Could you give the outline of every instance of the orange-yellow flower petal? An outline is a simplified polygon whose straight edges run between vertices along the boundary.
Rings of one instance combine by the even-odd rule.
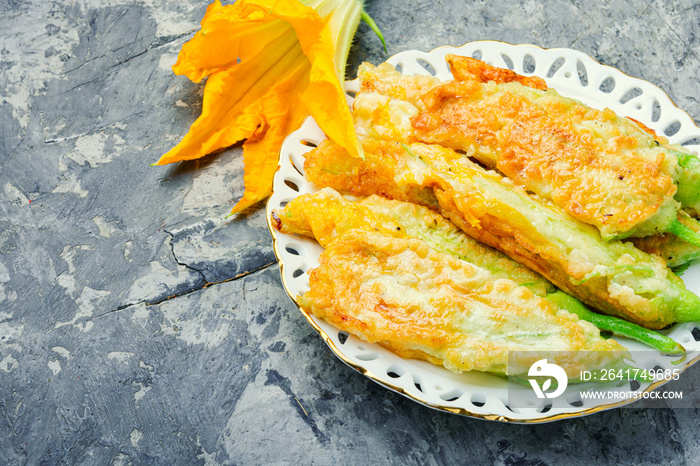
[[[210,4],[204,17],[201,22],[201,28],[190,41],[184,44],[173,67],[175,74],[184,75],[194,82],[198,82],[206,76],[255,58],[259,53],[274,45],[279,37],[288,36],[292,31],[291,26],[283,20],[260,14],[257,8],[246,8],[246,2],[238,1],[232,5],[222,6],[219,0]]]
[[[342,84],[342,78],[336,71],[335,43],[330,25],[331,15],[321,18],[317,13],[311,16],[300,13],[297,9],[291,8],[282,9],[278,9],[285,16],[279,16],[289,23],[295,30],[303,51],[312,65],[309,87],[305,90],[302,100],[307,109],[327,136],[342,146],[353,155],[357,156],[362,153],[355,133],[353,120],[348,107]],[[294,5],[299,2],[271,1],[259,0],[251,3],[263,5],[274,3],[276,7],[282,4]]]
[[[253,60],[246,61],[232,68],[211,75],[205,85],[202,112],[200,116],[192,125],[182,141],[160,158],[158,165],[200,158],[219,149],[230,146],[251,136],[262,122],[261,102],[279,80],[296,61],[305,60],[294,34],[290,31],[289,37],[277,41],[277,47],[269,51],[263,51]]]
[[[184,46],[173,69],[195,81],[209,76],[204,92],[202,113],[183,140],[157,161],[158,165],[198,158],[246,139],[243,147],[245,166],[244,181],[246,189],[244,196],[234,208],[233,214],[269,195],[280,147],[285,137],[299,126],[307,113],[311,114],[328,136],[356,155],[361,154],[342,86],[344,63],[338,63],[338,50],[345,51],[359,19],[354,17],[350,26],[343,22],[344,14],[351,10],[356,17],[361,10],[353,3],[353,8],[339,8],[332,2],[316,2],[325,16],[295,0],[239,0],[232,5],[222,6],[219,0],[214,0],[202,21],[202,29]],[[340,6],[348,1],[336,0]]]
[[[300,126],[307,114],[300,102],[300,88],[304,88],[308,84],[309,64],[307,60],[299,60],[294,69],[290,70],[288,76],[279,83],[264,99],[262,105],[262,112],[265,116],[266,130],[261,138],[257,137],[244,143],[243,147],[245,192],[243,197],[232,209],[231,214],[235,214],[268,197],[271,192],[273,176],[278,166],[278,160],[279,150],[284,140],[289,133]]]

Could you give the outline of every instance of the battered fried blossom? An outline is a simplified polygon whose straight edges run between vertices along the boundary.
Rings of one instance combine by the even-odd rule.
[[[367,341],[380,343],[403,357],[424,359],[456,372],[474,370],[508,374],[508,353],[514,351],[584,351],[576,361],[558,361],[572,378],[585,368],[602,368],[611,363],[611,352],[625,352],[624,348],[613,340],[602,338],[596,327],[559,308],[511,280],[496,278],[486,270],[433,250],[423,241],[413,238],[396,238],[380,233],[354,229],[340,236],[328,245],[319,259],[321,265],[310,273],[310,290],[298,300],[304,309],[340,328],[359,336]],[[535,360],[521,364],[527,367]]]
[[[596,227],[605,240],[647,236],[668,230],[681,235],[683,239],[700,245],[700,238],[675,218],[682,207],[693,213],[700,201],[700,161],[679,145],[672,145],[639,122],[618,115],[608,109],[598,110],[559,94],[538,78],[521,76],[511,71],[493,67],[473,58],[448,55],[447,60],[455,80],[444,82],[431,78],[402,75],[386,64],[376,67],[366,64],[360,70],[361,90],[354,108],[367,137],[377,137],[388,140],[437,144],[465,153],[490,169],[497,169],[516,184],[549,200],[577,219]]]
[[[660,257],[643,252],[628,242],[602,240],[597,229],[574,218],[542,198],[529,194],[498,173],[486,170],[455,151],[441,146],[416,143],[410,145],[377,139],[363,139],[365,160],[349,158],[342,148],[329,141],[307,154],[305,167],[307,176],[316,186],[326,186],[356,195],[370,195],[376,185],[396,199],[423,204],[430,198],[424,189],[433,192],[441,213],[470,236],[504,253],[542,275],[558,287],[596,309],[654,329],[662,328],[674,322],[697,321],[700,317],[700,301],[666,265]],[[373,170],[378,165],[384,166],[382,171]]]
[[[543,277],[518,262],[466,235],[447,219],[430,209],[408,202],[391,200],[375,195],[350,201],[331,188],[325,188],[316,193],[302,195],[288,203],[282,210],[273,212],[273,225],[283,233],[300,235],[316,239],[322,246],[327,247],[340,238],[352,231],[379,233],[390,238],[405,239],[415,238],[424,242],[434,251],[465,262],[487,272],[491,281],[505,279],[527,289],[535,295],[546,299],[557,308],[570,312],[581,319],[592,323],[600,329],[609,331],[616,335],[634,339],[667,354],[685,355],[684,348],[668,337],[624,320],[594,313],[573,297],[557,289]]]

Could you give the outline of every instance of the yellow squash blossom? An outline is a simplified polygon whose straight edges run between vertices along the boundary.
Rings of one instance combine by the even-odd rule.
[[[361,17],[377,30],[363,12],[361,0],[240,0],[226,7],[216,0],[209,6],[201,24],[201,30],[183,46],[172,71],[197,82],[208,76],[204,91],[202,113],[179,144],[162,156],[156,165],[195,159],[245,140],[243,146],[245,195],[232,209],[232,214],[239,212],[265,198],[269,195],[281,145],[287,134],[299,127],[307,114],[311,114],[329,138],[334,140],[356,156],[361,154],[342,86],[346,61],[352,39]]]

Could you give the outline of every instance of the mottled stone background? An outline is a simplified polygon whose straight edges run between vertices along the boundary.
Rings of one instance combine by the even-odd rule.
[[[433,411],[384,389],[339,362],[301,316],[283,291],[261,205],[241,218],[223,219],[242,192],[242,165],[239,147],[196,162],[169,167],[148,167],[181,138],[201,110],[201,87],[170,71],[180,46],[197,31],[207,0],[0,0],[0,464],[370,464],[426,464],[483,463],[539,465],[565,463],[698,463],[700,456],[700,420],[696,409],[660,410],[618,409],[568,421],[530,426],[487,422]],[[373,0],[366,6],[386,35],[389,53],[485,39],[579,49],[605,64],[657,84],[696,119],[700,118],[700,4],[691,0],[535,1]],[[377,64],[386,57],[373,33],[361,24],[349,62],[350,76],[364,59]],[[700,366],[684,373],[684,383],[694,389],[700,381]]]

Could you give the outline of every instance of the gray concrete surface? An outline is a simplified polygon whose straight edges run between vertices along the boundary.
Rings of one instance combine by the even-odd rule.
[[[384,389],[338,362],[302,317],[283,291],[261,205],[239,218],[222,219],[242,193],[242,164],[239,147],[199,161],[168,167],[148,167],[183,136],[200,111],[202,86],[170,72],[179,48],[196,30],[208,2],[196,0],[0,0],[0,464],[530,464],[697,464],[700,453],[698,409],[657,410],[619,409],[546,425],[505,425],[436,412]],[[537,1],[371,1],[366,6],[386,35],[389,53],[485,39],[579,49],[605,64],[657,84],[696,119],[700,118],[700,4],[689,0]],[[387,57],[369,29],[361,24],[349,61],[350,76],[363,59],[377,64]],[[700,366],[683,375],[692,388],[700,382]]]

